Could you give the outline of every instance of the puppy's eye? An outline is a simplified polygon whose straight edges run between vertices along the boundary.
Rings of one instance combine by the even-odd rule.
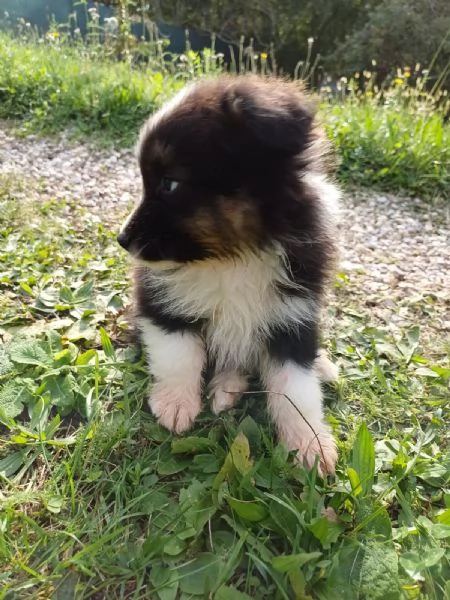
[[[175,191],[178,187],[180,182],[176,180],[168,178],[163,178],[162,183],[162,189],[166,192],[171,192]]]

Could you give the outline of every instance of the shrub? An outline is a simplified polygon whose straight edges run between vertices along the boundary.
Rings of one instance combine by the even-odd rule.
[[[344,182],[375,187],[390,191],[403,190],[409,193],[427,196],[448,194],[450,182],[450,126],[444,119],[450,107],[446,91],[426,92],[427,73],[413,73],[408,69],[398,71],[397,76],[388,86],[379,89],[373,83],[375,76],[369,72],[364,73],[365,84],[361,85],[356,81],[341,80],[341,87],[346,96],[339,102],[332,101],[322,105],[328,134],[338,148],[340,156],[339,176]],[[416,82],[412,85],[408,84],[412,76]]]
[[[85,47],[59,41],[56,32],[44,41],[18,40],[4,34],[0,34],[0,117],[21,119],[26,128],[53,132],[69,129],[73,134],[81,134],[97,141],[128,145],[132,143],[143,120],[188,80],[220,72],[223,67],[219,59],[211,49],[199,54],[188,50],[183,56],[170,56],[170,61],[158,63],[157,57],[141,65],[126,61],[118,61]],[[370,73],[365,73],[366,85],[358,85],[356,81],[340,81],[335,94],[325,88],[321,90],[321,108],[328,133],[335,144],[339,157],[339,177],[343,182],[427,196],[448,194],[450,179],[450,125],[444,121],[449,102],[445,92],[426,93],[426,75],[414,74],[415,85],[410,86],[411,72],[404,69],[389,86],[377,90]],[[266,55],[261,55],[260,60],[249,66],[254,71],[258,63],[264,72]]]

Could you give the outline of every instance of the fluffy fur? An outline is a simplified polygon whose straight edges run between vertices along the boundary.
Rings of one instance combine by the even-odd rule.
[[[180,433],[188,429],[200,411],[205,368],[214,371],[209,390],[214,413],[233,407],[247,387],[247,376],[257,374],[268,392],[268,408],[281,438],[309,468],[318,453],[323,474],[333,472],[336,459],[335,445],[329,428],[324,420],[319,380],[333,380],[337,371],[318,347],[318,323],[324,288],[335,263],[338,191],[326,174],[327,145],[315,121],[314,110],[307,96],[294,83],[250,77],[223,77],[197,83],[185,89],[143,125],[137,150],[143,179],[143,197],[122,228],[118,240],[135,258],[134,278],[137,320],[155,381],[148,404],[163,426]]]

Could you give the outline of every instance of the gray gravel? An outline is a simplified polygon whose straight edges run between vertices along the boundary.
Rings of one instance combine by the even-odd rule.
[[[417,198],[401,198],[393,195],[359,192],[345,193],[342,206],[342,256],[341,269],[348,281],[339,293],[339,301],[346,297],[346,306],[362,313],[369,313],[374,322],[384,324],[395,331],[419,322],[431,347],[441,347],[450,330],[449,294],[450,290],[450,204],[441,200],[430,203]],[[70,198],[76,200],[110,223],[118,223],[125,214],[130,203],[140,195],[140,178],[133,152],[129,150],[98,150],[85,145],[70,143],[67,139],[53,140],[30,136],[22,139],[16,138],[6,129],[0,131],[0,172],[9,173],[26,183],[23,196],[38,195],[42,198]]]

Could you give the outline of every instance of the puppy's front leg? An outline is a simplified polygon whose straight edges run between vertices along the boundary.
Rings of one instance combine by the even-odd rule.
[[[286,444],[289,450],[298,450],[297,458],[308,468],[312,468],[317,455],[319,455],[319,471],[323,474],[333,474],[337,457],[335,443],[329,426],[325,423],[322,406],[322,395],[319,382],[316,374],[312,368],[303,367],[293,362],[289,361],[281,364],[272,364],[267,378],[268,400],[268,410],[277,428],[280,439]]]
[[[317,454],[319,458],[319,471],[323,474],[334,473],[337,456],[335,442],[329,426],[324,419],[321,388],[315,362],[317,344],[314,327],[309,328],[300,326],[293,332],[279,332],[271,341],[269,348],[269,360],[263,376],[268,393],[268,410],[275,424],[280,438],[287,446],[289,450],[298,450],[297,458],[308,468],[313,467]]]
[[[168,333],[154,324],[148,318],[141,318],[140,325],[142,339],[148,354],[149,369],[155,380],[151,392],[149,403],[150,408],[161,424],[168,429],[177,433],[182,433],[190,428],[201,409],[202,372],[205,361],[205,350],[203,342],[198,335],[185,330]]]

